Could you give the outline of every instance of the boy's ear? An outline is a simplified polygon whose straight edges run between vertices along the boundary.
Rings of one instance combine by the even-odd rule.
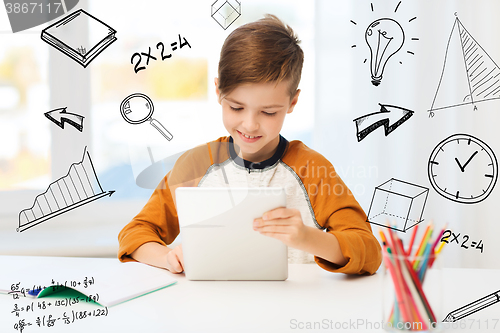
[[[216,76],[214,80],[215,86],[215,91],[217,96],[217,100],[220,105],[221,103],[220,96],[220,92],[218,86],[218,79]]]
[[[288,108],[287,113],[292,113],[295,106],[297,104],[299,95],[301,91],[300,89],[297,89],[297,91],[291,101],[289,109]]]

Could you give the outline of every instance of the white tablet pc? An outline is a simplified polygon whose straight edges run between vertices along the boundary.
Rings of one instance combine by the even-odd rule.
[[[184,259],[184,268],[186,276],[189,280],[286,280],[288,272],[287,246],[279,240],[270,237],[264,236],[253,230],[253,220],[262,216],[265,212],[280,207],[286,207],[286,196],[283,188],[260,187],[256,188],[202,188],[184,187],[177,188],[175,192]]]

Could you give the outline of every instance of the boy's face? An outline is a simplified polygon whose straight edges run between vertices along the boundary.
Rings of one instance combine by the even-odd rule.
[[[215,81],[218,100],[222,107],[223,121],[225,128],[233,138],[239,157],[252,162],[260,162],[272,157],[279,143],[279,136],[286,114],[291,113],[297,102],[300,89],[294,96],[290,96],[288,90],[288,81],[283,81],[278,84],[274,82],[264,83],[251,83],[241,85],[222,98],[218,89],[218,80],[216,77]]]

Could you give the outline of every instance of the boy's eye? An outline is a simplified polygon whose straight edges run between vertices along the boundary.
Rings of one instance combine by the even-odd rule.
[[[263,112],[265,115],[272,116],[276,115],[276,112]]]
[[[244,108],[237,108],[230,106],[231,109],[235,111],[239,111],[243,109]]]

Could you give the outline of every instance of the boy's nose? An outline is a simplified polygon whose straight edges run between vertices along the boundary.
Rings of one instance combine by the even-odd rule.
[[[253,134],[251,133],[259,129],[259,124],[254,115],[250,114],[251,115],[246,115],[246,116],[243,121],[243,127],[248,133],[246,134]]]

